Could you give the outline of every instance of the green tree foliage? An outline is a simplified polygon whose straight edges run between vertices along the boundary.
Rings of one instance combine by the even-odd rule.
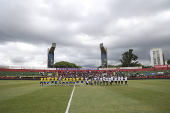
[[[134,66],[142,66],[142,68],[152,68],[152,66],[145,66],[140,63],[139,63]]]
[[[154,68],[151,66],[145,66],[140,63],[139,63],[134,66],[142,66],[142,68]],[[109,68],[122,67],[122,65],[116,65],[118,66],[114,65],[108,65],[108,69]],[[102,68],[100,65],[98,68]]]
[[[83,68],[80,66],[75,65],[77,64],[66,62],[68,61],[59,61],[61,62],[57,62],[54,64],[54,68]]]
[[[168,65],[170,65],[170,58],[167,62]]]
[[[108,68],[120,67],[122,67],[122,65],[116,65],[118,66],[112,65],[108,65]]]
[[[153,68],[153,66],[142,66],[142,68]]]
[[[100,66],[98,67],[96,68],[103,68]]]
[[[108,68],[121,67],[123,66],[121,65],[116,65],[118,66],[112,65],[108,65]],[[100,65],[98,68],[102,68]]]
[[[122,59],[118,60],[122,63],[122,67],[132,67],[137,65],[138,63],[137,58],[138,60],[138,56],[132,53],[133,50],[130,50],[122,54]]]

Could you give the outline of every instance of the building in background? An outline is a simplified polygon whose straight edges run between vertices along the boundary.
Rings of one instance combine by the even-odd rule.
[[[56,45],[56,43],[52,43],[52,45],[50,49],[48,47],[47,54],[47,68],[53,68],[54,60],[54,52]]]
[[[164,65],[165,64],[164,59],[164,55],[162,53],[162,49],[160,48],[152,48],[154,49],[150,50],[151,64],[152,66],[159,65]]]
[[[108,68],[108,64],[107,53],[107,47],[106,49],[103,45],[103,43],[100,44],[101,56],[101,67],[104,68]]]

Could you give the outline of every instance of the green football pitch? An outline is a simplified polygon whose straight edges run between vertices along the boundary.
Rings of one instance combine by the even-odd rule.
[[[128,85],[98,86],[77,86],[75,87],[69,110],[69,113],[111,113],[116,112],[131,113],[135,112],[136,113],[146,113],[144,112],[153,113],[170,113],[170,79],[158,79],[156,80],[129,80]],[[39,81],[33,80],[0,80],[0,113],[59,113],[65,113],[72,91],[74,87],[72,86],[39,86]]]

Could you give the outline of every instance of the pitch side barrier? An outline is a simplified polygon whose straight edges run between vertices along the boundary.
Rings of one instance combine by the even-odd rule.
[[[42,78],[42,77],[20,77],[19,79],[18,77],[0,77],[0,80],[40,80],[40,78]],[[43,78],[45,78],[43,77]]]
[[[23,69],[25,68],[20,69],[2,68],[0,66],[0,71],[5,71],[20,72],[57,72],[72,71],[83,71],[81,72],[90,71],[100,71],[111,72],[109,71],[117,72],[115,71],[120,72],[135,71],[157,71],[166,70],[170,70],[170,67],[167,65],[159,65],[161,66],[157,66],[153,68],[149,68],[135,67],[124,67],[108,68],[50,68],[38,69],[34,68],[30,69]]]

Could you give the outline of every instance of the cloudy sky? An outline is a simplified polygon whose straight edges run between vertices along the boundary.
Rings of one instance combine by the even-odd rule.
[[[51,47],[51,43],[56,43],[55,56],[55,62],[64,61],[71,62],[83,67],[97,67],[101,65],[101,60],[99,44],[102,43],[108,48],[108,63],[111,65],[116,65],[120,64],[119,60],[122,56],[122,54],[130,49],[133,49],[133,53],[139,56],[139,62],[145,65],[150,65],[150,50],[153,48],[162,48],[166,62],[170,57],[169,51],[170,49],[170,0],[0,0],[0,65],[9,66],[16,66],[39,67],[46,67],[47,59],[47,48]]]

